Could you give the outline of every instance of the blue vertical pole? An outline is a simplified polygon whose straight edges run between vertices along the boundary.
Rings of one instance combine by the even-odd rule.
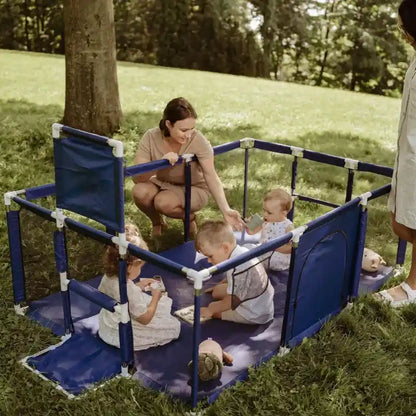
[[[192,370],[192,406],[194,409],[197,405],[198,397],[198,367],[200,334],[201,330],[200,317],[201,295],[201,289],[195,289],[194,304],[194,314],[193,337],[193,348],[192,361],[193,365]]]
[[[8,232],[8,237],[10,252],[10,256],[12,276],[13,292],[15,306],[26,300],[25,289],[25,278],[22,249],[20,223],[20,210],[9,210],[9,206],[5,206],[8,211],[6,213],[6,217]]]
[[[122,366],[122,373],[127,374],[128,366],[134,362],[133,351],[133,336],[131,322],[128,312],[127,280],[127,267],[125,259],[120,258],[119,263],[119,277],[120,303],[125,315],[122,314],[121,322],[119,324],[119,335]]]
[[[353,273],[354,273],[353,280],[352,279],[353,284],[351,290],[350,297],[356,298],[358,295],[360,277],[362,264],[363,252],[365,244],[365,240],[367,227],[367,223],[368,213],[367,206],[362,205],[362,208],[360,213],[359,222],[358,237],[356,246],[355,261]]]
[[[297,173],[298,161],[298,157],[296,156],[295,155],[292,163],[292,167],[291,172],[292,170],[291,177],[291,195],[293,196],[295,193],[296,189]],[[295,202],[293,202],[293,204],[292,208],[288,214],[288,219],[293,220],[295,208]]]
[[[184,240],[185,242],[189,240],[190,228],[191,201],[191,162],[186,160],[184,165],[185,175],[185,206],[184,229]]]
[[[407,242],[405,240],[399,239],[398,242],[396,258],[396,264],[399,265],[403,265],[405,260],[406,250],[407,246]]]
[[[354,181],[354,170],[352,169],[348,169],[348,178],[346,194],[345,202],[349,202],[351,200],[352,196]]]
[[[61,227],[63,228],[58,228],[58,230],[54,232],[54,247],[56,268],[61,280],[61,295],[63,308],[64,322],[65,334],[69,334],[74,331],[71,312],[69,289],[67,282],[68,264],[66,250],[66,243],[65,228]]]
[[[247,193],[248,178],[249,158],[249,149],[245,148],[245,155],[244,174],[244,187],[243,206],[243,218],[247,218],[247,198],[248,200]]]
[[[293,279],[297,250],[299,242],[294,242],[293,244],[291,256],[290,260],[289,273],[286,289],[286,295],[285,308],[283,317],[284,317],[282,325],[280,347],[288,347],[290,338],[289,330],[292,326],[292,322],[289,323],[290,315],[291,317],[290,311],[292,307],[291,302]]]

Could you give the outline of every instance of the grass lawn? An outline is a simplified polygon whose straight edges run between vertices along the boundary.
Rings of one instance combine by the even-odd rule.
[[[221,74],[157,67],[120,62],[118,68],[120,94],[124,117],[121,131],[114,137],[124,141],[127,151],[127,164],[131,166],[138,141],[146,130],[157,125],[166,102],[175,96],[184,96],[192,102],[199,115],[197,126],[214,145],[248,137],[288,144],[383,165],[393,166],[400,103],[398,99]],[[396,311],[365,297],[331,321],[316,335],[284,357],[275,357],[251,373],[248,380],[224,392],[205,413],[212,415],[416,415],[415,364],[412,355],[416,347],[416,307],[412,306]],[[17,363],[19,359],[59,341],[49,330],[14,314],[6,226],[4,216],[0,224],[0,415],[167,415],[184,414],[190,407],[142,387],[132,380],[115,380],[77,400],[70,401]],[[62,119],[64,100],[64,57],[0,50],[0,140],[3,156],[0,160],[1,190],[5,192],[53,182],[53,161],[51,124]],[[22,218],[28,300],[57,291],[51,235],[53,225],[26,213]],[[250,159],[249,207],[252,212],[260,212],[262,197],[270,187],[290,185],[290,158],[254,151]],[[300,192],[342,203],[347,174],[343,169],[315,164],[300,160],[298,185]],[[385,198],[381,198],[370,205],[367,246],[379,252],[390,265],[395,262],[396,239],[392,234]],[[100,271],[101,246],[69,233],[70,274],[79,279],[90,278]],[[216,166],[225,186],[230,206],[242,210],[243,151],[217,157]],[[169,231],[157,247],[150,239],[150,222],[134,206],[130,193],[126,191],[126,217],[139,225],[151,248],[161,250],[180,244],[182,238],[180,221],[171,221]],[[358,174],[354,196],[387,183],[388,179],[366,174]],[[325,212],[326,208],[298,203],[294,225],[300,225]],[[218,217],[217,207],[211,202],[197,219]],[[128,179],[126,189],[131,190],[132,182]]]

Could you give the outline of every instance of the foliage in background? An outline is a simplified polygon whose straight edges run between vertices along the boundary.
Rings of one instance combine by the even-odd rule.
[[[199,115],[197,125],[214,145],[248,137],[293,145],[388,166],[393,164],[400,104],[398,99],[237,76],[123,63],[118,66],[121,101],[125,117],[118,137],[125,143],[127,165],[131,165],[139,139],[146,130],[157,125],[166,102],[174,96],[185,96],[193,103]],[[401,311],[393,310],[366,297],[325,326],[323,330],[284,357],[275,357],[257,369],[252,369],[248,380],[223,392],[215,403],[207,407],[207,415],[241,416],[248,415],[397,416],[415,415],[414,404],[416,400],[414,350],[416,346],[416,308],[411,306]],[[0,414],[9,416],[84,415],[184,415],[190,406],[143,387],[133,380],[118,379],[71,402],[50,385],[22,367],[17,361],[59,341],[49,330],[14,313],[5,216],[0,221],[0,394]],[[51,124],[62,119],[64,99],[64,58],[54,55],[0,51],[0,129],[2,192],[54,182]],[[59,278],[56,274],[51,237],[54,224],[23,213],[24,255],[29,297],[33,299],[57,290]],[[262,196],[272,186],[290,186],[290,156],[268,154],[255,149],[250,156],[249,208],[254,212],[260,210]],[[345,169],[321,165],[300,159],[298,191],[342,203],[347,177]],[[390,265],[394,263],[396,245],[383,197],[370,203],[368,246],[381,253]],[[85,280],[100,273],[102,246],[69,233],[70,276]],[[216,157],[216,167],[224,183],[231,207],[242,210],[243,150]],[[132,181],[126,180],[126,214],[128,219],[138,224],[154,250],[160,250],[180,244],[182,237],[181,221],[169,220],[169,231],[157,244],[150,240],[150,221],[134,207],[130,192]],[[389,179],[363,173],[358,175],[354,196],[386,183]],[[310,204],[297,202],[295,224],[300,225],[327,210]],[[213,201],[198,215],[198,221],[220,216]],[[53,199],[41,203],[53,208]]]
[[[113,0],[114,5],[118,59],[128,61],[241,75],[270,78],[300,83],[395,96],[399,95],[410,51],[403,44],[396,29],[398,0],[365,1],[361,0],[195,0],[172,1],[168,0]],[[15,49],[52,53],[64,53],[63,1],[37,0],[0,0],[0,48]]]

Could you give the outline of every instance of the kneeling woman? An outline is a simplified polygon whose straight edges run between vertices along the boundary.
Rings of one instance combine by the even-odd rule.
[[[144,135],[139,145],[134,164],[140,164],[162,159],[167,159],[172,166],[164,169],[138,175],[133,178],[135,185],[133,189],[133,197],[136,205],[151,219],[153,228],[152,235],[158,237],[166,226],[162,215],[172,218],[184,219],[185,197],[185,179],[183,166],[175,165],[180,155],[194,154],[199,161],[191,163],[192,178],[191,199],[191,217],[190,232],[195,235],[196,230],[195,213],[206,205],[211,193],[226,222],[230,224],[233,228],[241,230],[244,225],[238,212],[230,208],[225,195],[223,187],[214,166],[214,152],[208,140],[195,127],[197,115],[193,107],[186,99],[180,97],[172,100],[168,103],[164,111],[158,127],[148,130]]]
[[[172,299],[163,295],[159,289],[152,289],[151,296],[142,290],[154,281],[153,279],[142,279],[136,284],[132,281],[139,275],[144,262],[127,253],[127,291],[133,335],[134,350],[142,350],[168,343],[178,338],[180,331],[180,322],[171,315]],[[109,245],[104,255],[104,269],[105,273],[98,290],[119,301],[118,262],[118,248]],[[120,348],[118,325],[120,316],[102,308],[99,315],[99,335],[106,343]],[[131,225],[126,225],[126,240],[146,250],[147,246],[136,227]]]

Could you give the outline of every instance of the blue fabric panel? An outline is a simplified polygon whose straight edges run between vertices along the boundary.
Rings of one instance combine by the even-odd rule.
[[[25,195],[27,200],[31,200],[41,198],[43,198],[51,195],[55,195],[55,184],[51,183],[53,184],[48,184],[40,186],[25,189]]]
[[[208,382],[199,382],[198,400],[205,397],[210,401],[214,400],[223,389],[247,377],[248,367],[257,365],[273,356],[279,346],[285,301],[286,286],[288,277],[288,272],[272,272],[270,277],[275,290],[275,319],[271,323],[263,325],[246,325],[216,320],[207,321],[201,325],[201,340],[211,337],[216,340],[229,352],[234,356],[235,361],[232,366],[224,367],[220,379]],[[181,321],[182,331],[178,340],[163,346],[135,353],[135,363],[138,371],[135,377],[148,386],[191,401],[191,376],[187,364],[192,358],[193,327]],[[151,264],[144,264],[141,277],[150,277],[156,274],[161,274],[169,294],[173,301],[174,310],[193,304],[194,300],[193,284],[182,275],[173,273]],[[56,294],[36,302],[31,302],[29,314],[32,318],[51,328],[57,333],[62,334],[62,309],[60,297]],[[98,328],[97,315],[99,308],[91,309],[91,304],[71,291],[71,304],[76,333],[96,332]],[[205,268],[208,264],[204,259],[194,266],[195,251],[194,242],[191,241],[161,254],[169,259],[174,259],[189,267]],[[91,371],[90,365],[94,366],[94,370],[101,371],[100,367],[112,365],[112,360],[106,359],[101,362],[84,360],[83,370],[88,378]],[[64,355],[54,364],[64,371],[67,366]],[[205,287],[212,286],[225,276],[217,275],[207,282]],[[201,304],[206,305],[212,300],[208,294],[203,293],[201,297]],[[87,283],[97,287],[102,277],[98,277]],[[120,350],[118,350],[116,369],[120,367]]]
[[[11,265],[13,289],[14,303],[17,304],[26,300],[25,291],[25,279],[22,250],[20,226],[20,215],[19,211],[12,211],[6,212],[6,216],[8,233],[8,237],[10,252]]]
[[[95,303],[99,306],[102,307],[111,312],[114,312],[114,306],[118,304],[118,302],[109,296],[101,292],[97,289],[90,285],[90,284],[75,280],[76,279],[71,279],[69,285],[71,293],[76,293],[80,295],[91,302]]]
[[[286,332],[284,336],[285,344],[292,345],[292,340],[302,333],[306,331],[311,335],[308,330],[326,317],[337,313],[347,302],[353,288],[355,257],[359,237],[358,230],[361,208],[357,201],[326,216],[326,222],[315,222],[314,228],[306,231],[300,240],[295,259],[293,273],[290,284],[290,297],[288,307]]]
[[[32,357],[28,359],[28,364],[35,368],[48,378],[56,382],[68,392],[76,395],[82,392],[98,381],[109,379],[120,373],[121,363],[120,353],[119,349],[108,345],[97,337],[87,333],[73,334],[69,339],[56,349],[47,352],[37,357]]]
[[[123,222],[124,210],[120,210],[119,201],[124,199],[123,192],[120,192],[120,186],[123,182],[124,177],[119,178],[119,162],[113,155],[113,149],[108,146],[99,145],[72,136],[54,141],[55,174],[56,190],[56,199],[57,207],[72,211],[93,219],[120,232],[124,231]]]
[[[58,273],[66,272],[68,269],[66,253],[66,247],[64,230],[60,231],[55,231],[53,237],[54,239],[55,257],[56,266]]]

